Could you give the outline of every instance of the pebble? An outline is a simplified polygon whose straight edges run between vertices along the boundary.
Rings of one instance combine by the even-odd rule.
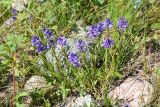
[[[27,91],[33,91],[34,89],[38,89],[46,87],[47,83],[46,79],[44,77],[40,76],[32,76],[25,84],[24,89]]]
[[[128,102],[130,106],[131,107],[142,107],[150,103],[151,101],[152,103],[153,98],[154,88],[152,84],[144,78],[140,77],[136,76],[138,77],[130,77],[125,80],[124,81],[124,82],[119,85],[109,92],[109,97],[114,103],[116,100],[117,99],[122,101],[122,103],[124,102]]]

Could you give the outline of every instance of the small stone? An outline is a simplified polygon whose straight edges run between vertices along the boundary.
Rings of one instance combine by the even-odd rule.
[[[24,89],[27,91],[31,91],[35,89],[38,89],[43,88],[47,86],[47,82],[45,78],[41,76],[32,76],[26,83]]]
[[[12,8],[15,9],[20,12],[24,10],[25,9],[25,5],[27,5],[29,1],[30,0],[14,0],[12,4]]]
[[[12,3],[12,8],[16,9],[16,10],[21,12],[22,11],[26,8],[25,7],[23,4]]]
[[[86,99],[82,96],[80,97],[78,97],[75,102],[75,105],[78,107],[82,107],[86,105],[85,100]]]
[[[74,104],[75,97],[68,97],[66,102],[64,103],[66,103],[65,106],[66,107],[75,107],[75,102]]]
[[[4,26],[12,26],[15,22],[16,21],[12,18],[11,18],[7,20],[6,20],[3,25]]]
[[[66,101],[64,102],[59,103],[54,107],[61,107],[59,106],[68,107],[94,107],[94,101],[91,96],[92,95],[85,95],[87,96],[76,97],[78,98],[74,97],[70,97],[66,98]]]
[[[153,96],[154,90],[153,85],[148,81],[144,79],[146,78],[138,77],[130,77],[128,78],[122,83],[109,92],[109,97],[114,103],[116,100],[116,99],[126,102],[128,102],[130,105],[130,107],[142,107],[148,104],[153,100]]]
[[[75,104],[76,106],[74,107],[86,107],[84,106],[88,107],[92,106],[93,107],[94,106],[93,102],[94,104],[93,98],[92,100],[91,95],[85,95],[87,96],[82,97],[84,96],[79,97],[75,100]]]
[[[92,105],[93,107],[93,100],[91,96],[92,95],[86,95],[85,98],[86,105],[89,107]]]

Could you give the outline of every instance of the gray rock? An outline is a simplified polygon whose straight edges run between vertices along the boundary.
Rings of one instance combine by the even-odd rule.
[[[55,54],[56,56],[57,57],[54,56],[52,50],[48,50],[46,53],[46,57],[47,61],[48,61],[52,64],[53,64],[55,72],[56,71],[57,71],[56,61],[57,63],[56,58],[56,57],[58,58],[61,63],[63,66],[63,67],[67,67],[64,65],[66,65],[64,59],[64,55],[62,53],[62,47],[60,45],[56,45],[55,52]],[[77,49],[76,45],[77,41],[81,38],[67,38],[67,45],[68,46],[64,47],[65,52],[68,54],[71,52],[77,53],[81,52]],[[89,51],[90,50],[86,51],[88,60],[89,58]],[[90,43],[86,40],[83,40],[88,43]]]
[[[84,106],[88,107],[92,106],[93,107],[94,106],[94,102],[92,98],[91,99],[91,95],[87,95],[83,97],[83,96],[77,98],[75,102],[75,107],[86,107]]]
[[[22,4],[14,3],[12,3],[12,8],[16,9],[18,11],[23,11],[25,8],[26,7]]]
[[[10,19],[6,20],[2,26],[0,27],[11,26],[15,23],[15,20],[11,17]]]
[[[65,107],[75,107],[75,102],[74,104],[76,97],[68,97],[66,102],[65,103]]]
[[[92,95],[87,95],[83,97],[83,96],[77,98],[73,97],[74,98],[67,98],[69,99],[65,105],[65,107],[94,107],[94,101],[91,96]]]
[[[45,78],[41,76],[32,76],[26,83],[24,87],[25,90],[28,91],[33,91],[34,89],[38,89],[43,88],[47,86],[47,82]]]
[[[151,101],[152,103],[153,97],[154,89],[153,85],[148,81],[144,79],[146,78],[138,77],[130,77],[128,78],[122,83],[109,92],[109,98],[114,102],[117,100],[115,99],[122,100],[125,102],[129,102],[130,106],[131,107],[142,107],[150,103]]]
[[[80,97],[78,97],[75,102],[75,104],[77,107],[81,107],[86,106],[85,98],[82,96]]]
[[[29,1],[30,0],[14,0],[12,4],[12,8],[15,9],[20,12],[24,10],[25,9],[25,5],[27,5]]]

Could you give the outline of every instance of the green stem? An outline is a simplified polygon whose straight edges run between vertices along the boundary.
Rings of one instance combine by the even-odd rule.
[[[108,50],[106,48],[105,55],[105,71],[107,75],[107,71],[108,63],[107,65],[108,55]]]
[[[108,74],[106,78],[107,82],[110,77],[111,76],[112,76],[115,69],[114,66],[115,68],[115,59],[113,54],[112,59],[112,63]]]

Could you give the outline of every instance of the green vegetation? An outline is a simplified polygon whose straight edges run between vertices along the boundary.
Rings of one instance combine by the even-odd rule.
[[[158,43],[160,40],[160,36],[158,31],[160,28],[160,3],[156,0],[143,0],[138,4],[137,4],[131,0],[36,0],[30,0],[27,6],[22,12],[18,12],[14,24],[10,26],[3,25],[4,21],[13,16],[11,12],[12,0],[1,0],[0,3],[0,66],[0,91],[6,91],[11,93],[8,89],[3,87],[7,86],[11,87],[13,70],[15,73],[17,87],[15,101],[17,107],[23,106],[22,101],[22,97],[30,95],[33,99],[33,105],[41,105],[47,107],[54,105],[61,101],[65,101],[66,97],[73,96],[78,96],[90,94],[96,99],[104,99],[106,106],[111,106],[111,102],[108,98],[108,92],[111,87],[116,84],[115,81],[123,78],[127,75],[135,75],[135,69],[137,67],[132,64],[132,60],[135,62],[140,53],[143,53],[144,60],[141,70],[143,70],[145,75],[151,74],[147,59],[145,58],[148,54],[148,45],[150,48],[150,42],[155,43],[154,48],[155,49],[154,53],[160,52],[160,49]],[[63,48],[61,52],[65,57],[63,61],[67,67],[64,67],[60,60],[60,56],[57,56],[55,65],[54,66],[53,61],[48,61],[46,54],[49,51],[45,51],[40,54],[35,52],[36,48],[32,46],[31,42],[32,36],[37,35],[41,38],[42,43],[46,45],[47,41],[43,32],[43,28],[49,28],[53,33],[55,42],[60,35],[65,35],[66,38],[78,38],[78,35],[80,28],[84,28],[84,32],[87,33],[87,27],[93,24],[97,24],[100,20],[104,22],[108,17],[113,23],[113,28],[110,30],[106,30],[101,33],[98,38],[95,38],[93,46],[89,47],[89,53],[90,60],[86,59],[87,54],[82,52],[78,54],[82,66],[77,68],[72,65],[68,59],[68,52]],[[33,92],[24,92],[23,90],[25,82],[33,75],[39,75],[46,78],[49,87],[40,89]],[[119,31],[117,24],[120,17],[124,17],[128,21],[128,26],[125,31]],[[101,46],[103,39],[110,37],[114,40],[114,45],[106,49]],[[159,103],[159,91],[157,87],[157,93],[156,98],[152,105],[158,107]],[[3,102],[0,101],[0,105],[9,106],[9,102],[11,94],[8,94],[8,99],[6,98],[7,101]],[[50,51],[52,56],[56,55],[55,47],[51,47]],[[158,74],[158,70],[151,70],[152,74]],[[158,81],[159,80],[158,76],[154,76],[154,80]],[[159,87],[160,83],[156,82],[156,86]],[[57,66],[58,70],[54,70],[55,66]],[[81,25],[76,24],[81,21]],[[93,42],[91,38],[89,42]],[[130,67],[126,65],[130,63]]]

